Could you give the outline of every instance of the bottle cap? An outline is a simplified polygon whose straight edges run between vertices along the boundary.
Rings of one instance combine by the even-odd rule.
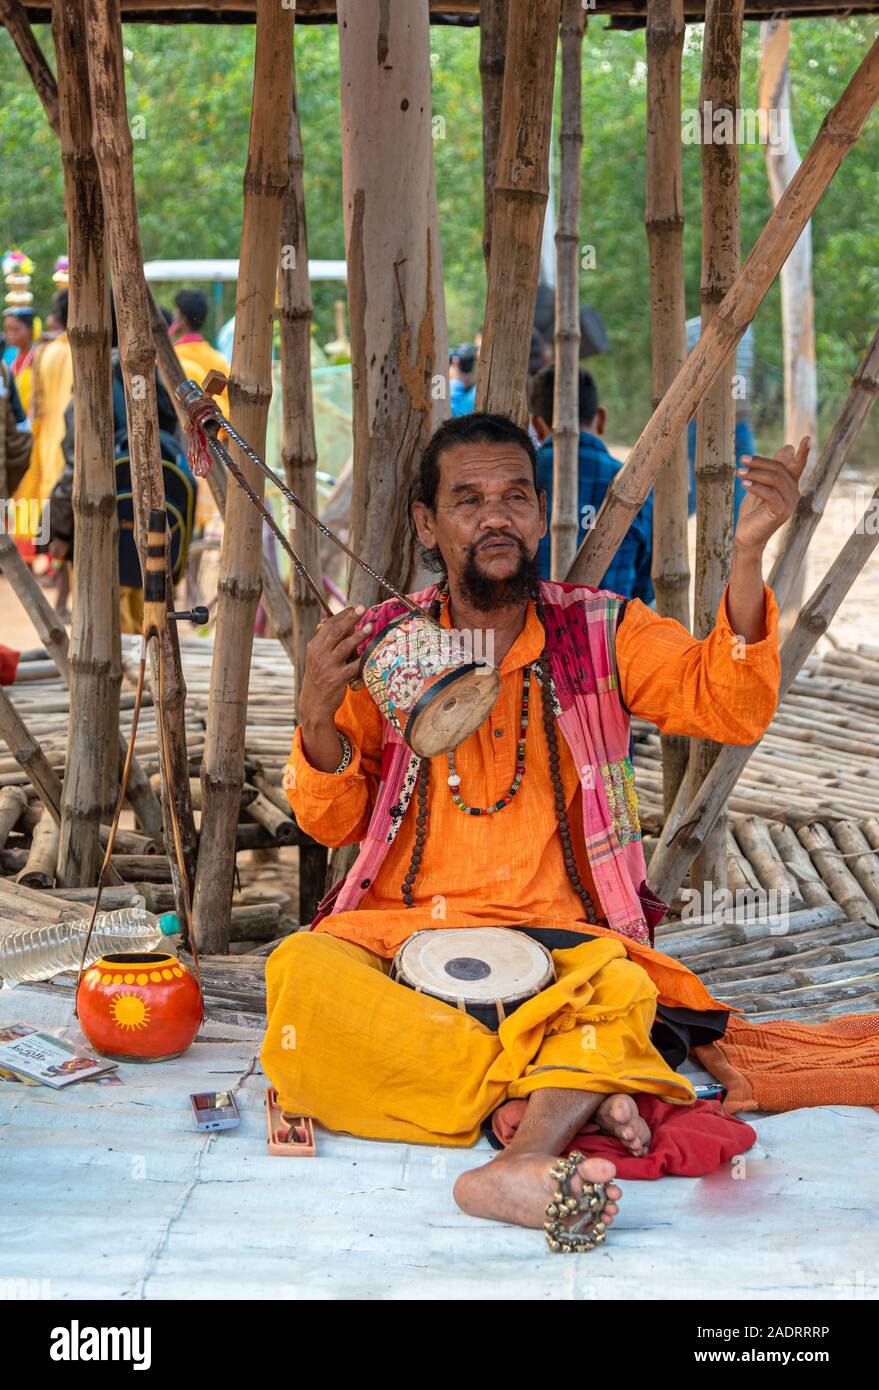
[[[159,917],[159,925],[164,936],[170,936],[180,932],[180,922],[176,912],[166,912]]]

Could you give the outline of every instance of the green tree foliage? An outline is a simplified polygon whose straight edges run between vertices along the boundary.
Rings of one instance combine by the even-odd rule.
[[[252,26],[127,26],[125,31],[127,83],[144,257],[236,257],[240,240],[241,188],[247,147],[254,39]],[[582,244],[594,247],[595,268],[582,271],[581,294],[602,313],[612,339],[609,354],[592,362],[608,409],[614,439],[633,439],[650,411],[650,361],[647,254],[644,230],[646,57],[643,31],[619,32],[592,17],[584,45]],[[832,415],[846,391],[852,370],[875,329],[879,310],[879,266],[875,188],[879,157],[879,118],[875,114],[813,217],[816,326],[822,418]],[[436,27],[431,32],[435,158],[450,342],[473,338],[483,315],[481,120],[477,30]],[[53,259],[66,249],[59,148],[7,33],[0,34],[0,251],[19,243],[38,264],[34,285],[39,307],[49,306]],[[312,256],[340,259],[344,254],[337,30],[332,26],[302,26],[297,32],[297,69],[305,150],[309,244]],[[794,94],[793,120],[798,145],[804,153],[878,31],[874,18],[794,20],[791,56]],[[764,448],[780,434],[781,352],[779,291],[772,288],[755,322],[762,402],[757,414]],[[699,312],[700,208],[700,149],[683,145],[687,313]],[[761,148],[742,148],[742,247],[746,256],[771,209]],[[698,106],[702,26],[688,28],[683,73],[683,106]],[[760,25],[747,23],[744,37],[742,105],[756,105]],[[316,285],[315,301],[318,342],[334,337],[332,304],[339,287]],[[39,27],[38,38],[52,61],[49,28]],[[227,286],[225,309],[231,313],[235,294]]]

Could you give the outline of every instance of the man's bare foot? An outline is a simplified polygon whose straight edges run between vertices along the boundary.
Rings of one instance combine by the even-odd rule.
[[[651,1133],[649,1127],[638,1111],[635,1098],[627,1094],[608,1095],[595,1112],[592,1118],[601,1130],[616,1138],[635,1156],[644,1156],[649,1152]]]
[[[558,1160],[551,1154],[507,1152],[500,1154],[487,1164],[461,1174],[454,1185],[453,1194],[459,1207],[469,1215],[541,1229],[546,1221],[546,1207],[558,1185],[550,1172]],[[578,1164],[578,1174],[571,1179],[571,1196],[582,1196],[583,1182],[611,1184],[605,1189],[609,1200],[600,1219],[609,1227],[617,1213],[622,1190],[611,1182],[615,1175],[614,1164],[603,1158],[586,1158]]]

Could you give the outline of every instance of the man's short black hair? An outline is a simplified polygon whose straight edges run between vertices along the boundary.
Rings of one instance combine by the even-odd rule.
[[[411,505],[417,501],[423,503],[431,512],[435,512],[440,473],[440,460],[443,452],[467,444],[517,444],[526,454],[531,464],[535,489],[537,489],[537,468],[535,447],[530,434],[507,416],[483,412],[473,412],[457,417],[450,417],[435,430],[422,455],[420,467],[410,492],[410,520],[412,516]],[[422,557],[426,566],[433,570],[444,570],[444,563],[437,547],[427,550],[422,547]],[[417,540],[417,533],[412,520],[412,528]]]
[[[174,302],[181,316],[197,331],[201,328],[207,318],[209,306],[207,296],[197,290],[182,290],[176,296]]]
[[[553,419],[555,369],[553,365],[548,365],[535,375],[530,384],[529,391],[529,404],[532,415],[541,419],[550,427]],[[585,368],[580,368],[578,373],[579,395],[578,410],[580,427],[587,426],[594,420],[599,408],[598,390],[594,378]]]

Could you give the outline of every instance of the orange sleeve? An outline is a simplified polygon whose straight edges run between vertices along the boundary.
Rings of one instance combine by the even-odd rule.
[[[308,761],[303,750],[301,728],[296,728],[291,752],[284,775],[284,787],[299,826],[320,843],[333,847],[357,842],[367,828],[380,781],[382,716],[365,688],[355,692],[349,689],[335,719],[336,727],[348,737],[352,747],[352,760],[341,774],[317,770]]]
[[[632,715],[654,723],[662,732],[707,738],[723,744],[749,745],[759,740],[768,725],[777,705],[781,669],[778,642],[778,609],[772,590],[764,585],[766,638],[752,644],[744,644],[730,626],[726,591],[720,604],[715,627],[701,642],[673,619],[661,617],[637,599],[629,600],[617,633],[616,648],[621,697]]]

